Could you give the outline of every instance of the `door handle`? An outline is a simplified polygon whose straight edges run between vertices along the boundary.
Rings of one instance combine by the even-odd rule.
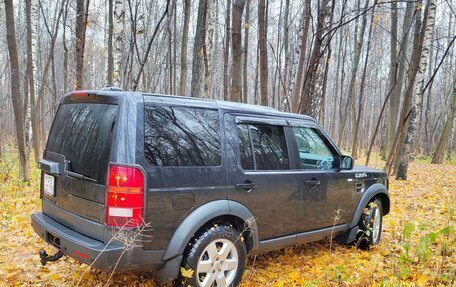
[[[305,183],[307,186],[316,186],[320,185],[320,181],[315,179],[311,179],[313,180],[306,180]]]
[[[244,183],[240,183],[235,185],[236,189],[243,189],[249,192],[250,191],[253,189],[255,189],[257,186],[257,184],[252,182],[248,180],[247,179]]]

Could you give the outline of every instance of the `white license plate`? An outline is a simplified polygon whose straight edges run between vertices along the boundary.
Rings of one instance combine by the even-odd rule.
[[[46,174],[44,174],[44,180],[43,178],[44,184],[44,190],[45,194],[51,196],[55,196],[55,179],[53,176]]]

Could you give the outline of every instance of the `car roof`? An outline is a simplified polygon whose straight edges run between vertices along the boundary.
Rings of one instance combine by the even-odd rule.
[[[218,109],[235,113],[248,113],[252,114],[276,116],[289,118],[302,119],[308,120],[315,121],[312,117],[304,115],[286,112],[278,111],[277,109],[270,107],[257,105],[242,103],[210,99],[206,99],[190,97],[159,94],[142,93],[142,94],[150,99],[159,98],[163,101],[175,100],[179,100],[180,103],[184,103],[187,105],[202,105],[206,106],[208,105]]]
[[[277,109],[271,107],[242,103],[219,100],[198,98],[194,97],[169,95],[154,93],[143,93],[115,90],[102,89],[98,90],[87,90],[73,91],[68,93],[61,99],[61,103],[73,101],[76,95],[97,95],[109,100],[110,99],[114,100],[118,97],[130,97],[136,101],[138,101],[143,98],[147,102],[157,102],[177,104],[176,101],[181,105],[195,106],[212,108],[226,111],[234,113],[250,114],[279,117],[290,119],[305,120],[316,122],[312,117],[294,113],[278,111]],[[85,101],[83,98],[81,101]]]

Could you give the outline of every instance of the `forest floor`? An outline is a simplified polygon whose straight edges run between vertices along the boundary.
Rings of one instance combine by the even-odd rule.
[[[409,179],[405,181],[390,180],[391,212],[385,217],[381,244],[368,251],[363,251],[351,246],[346,246],[335,243],[330,247],[330,241],[326,240],[285,249],[250,258],[241,286],[456,286],[456,242],[455,229],[456,207],[456,165],[452,164],[432,165],[422,158],[409,166]],[[39,171],[33,167],[30,186],[17,180],[16,158],[9,152],[0,164],[0,213],[1,217],[0,230],[0,286],[156,286],[149,273],[135,273],[113,274],[89,269],[87,265],[81,264],[66,256],[59,260],[42,267],[39,262],[38,252],[45,246],[48,253],[55,253],[33,231],[30,224],[30,214],[40,210],[41,206],[39,198]],[[375,158],[372,165],[382,166],[382,162]]]

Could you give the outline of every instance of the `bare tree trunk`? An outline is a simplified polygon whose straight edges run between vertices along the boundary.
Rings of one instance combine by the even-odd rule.
[[[232,53],[233,57],[232,62],[232,84],[231,101],[237,102],[241,102],[242,98],[242,78],[241,71],[242,67],[241,63],[242,57],[242,49],[241,28],[242,16],[245,4],[245,0],[235,0],[233,4],[232,23]]]
[[[123,33],[124,29],[125,13],[124,0],[115,0],[114,12],[113,19],[113,30],[114,28],[113,35],[114,39],[113,56],[113,84],[118,87],[122,87],[121,78],[121,68],[123,48]]]
[[[295,78],[296,67],[295,65],[291,73],[290,79],[289,94],[290,99],[293,92],[293,97],[292,112],[299,112],[299,105],[301,98],[301,86],[305,64],[305,57],[307,49],[307,41],[309,28],[310,24],[311,14],[311,1],[305,1],[305,7],[303,11],[303,23],[300,27],[301,32],[299,35],[298,46],[295,52],[296,55],[299,55],[298,66],[297,64],[298,70]]]
[[[84,78],[84,58],[85,40],[85,36],[87,16],[88,12],[89,0],[85,4],[83,0],[77,0],[76,7],[76,24],[75,29],[76,37],[75,41],[76,41],[75,45],[76,49],[75,52],[76,72],[76,76],[75,89],[81,89],[83,84]]]
[[[421,34],[421,43],[419,52],[419,62],[414,93],[412,100],[411,110],[409,112],[409,124],[405,136],[405,141],[404,150],[401,156],[397,170],[396,179],[407,179],[408,164],[413,159],[412,148],[412,143],[416,135],[420,111],[422,106],[421,100],[423,92],[426,69],[427,62],[429,57],[432,33],[435,22],[435,17],[437,5],[435,0],[429,0],[424,13],[424,23]]]
[[[355,28],[355,39],[356,43],[353,58],[353,63],[351,71],[351,75],[348,92],[348,98],[346,108],[347,112],[343,115],[340,127],[340,135],[343,135],[348,117],[350,113],[352,117],[352,130],[355,124],[356,118],[356,102],[355,104],[356,92],[355,86],[356,84],[356,80],[362,48],[365,31],[367,20],[367,14],[363,14],[362,21],[359,34],[358,33],[358,24]],[[369,0],[366,0],[365,5],[363,11],[367,11]],[[340,145],[342,141],[342,137],[340,142],[339,140]],[[358,4],[359,7],[359,1]]]
[[[389,82],[389,90],[394,89],[397,84],[397,80],[396,78],[398,65],[397,62],[397,46],[398,24],[397,3],[392,1],[391,6],[391,22],[390,45],[390,59]],[[385,152],[390,146],[391,139],[396,128],[397,122],[397,112],[400,107],[394,102],[392,97],[389,101],[389,105],[388,128],[386,134],[386,142],[384,150]],[[407,30],[405,26],[403,30]]]
[[[156,37],[161,25],[169,11],[169,5],[171,0],[166,0],[166,4],[165,8],[155,27],[151,37],[148,42],[145,52],[142,59],[139,59],[140,64],[139,69],[134,79],[132,90],[133,89],[134,92],[138,88],[139,82],[142,76],[144,71],[144,67],[147,62],[152,46],[153,43],[156,38]]]
[[[173,61],[173,18],[177,16],[173,14],[175,2],[174,0],[173,2],[173,6],[170,10],[170,11],[167,15],[167,38],[168,48],[167,59],[168,73],[167,88],[168,86],[167,93],[169,94],[173,94],[174,86],[174,78],[173,80],[174,70],[176,65]]]
[[[245,14],[244,33],[243,57],[243,63],[242,61],[243,69],[242,77],[243,79],[243,91],[242,102],[247,103],[248,97],[248,86],[247,75],[248,53],[249,34],[250,22],[250,0],[246,0]]]
[[[438,144],[434,153],[432,157],[431,163],[436,164],[442,164],[445,156],[445,153],[448,152],[449,142],[451,134],[453,127],[453,123],[456,116],[456,75],[454,78],[453,84],[452,97],[452,101],[449,114],[444,125]]]
[[[284,22],[283,27],[283,38],[284,54],[285,58],[282,75],[283,79],[284,80],[281,80],[282,85],[278,85],[283,87],[283,97],[278,97],[282,100],[278,104],[279,109],[283,104],[287,96],[288,89],[287,85],[288,85],[289,63],[290,58],[289,51],[289,20],[290,4],[290,0],[285,0]],[[280,89],[279,87],[279,91],[280,93]]]
[[[16,40],[14,16],[14,11],[13,0],[4,0],[5,10],[5,18],[8,50],[9,54],[11,90],[11,101],[12,101],[16,130],[16,135],[19,157],[19,174],[22,181],[29,181],[29,167],[28,156],[26,152],[25,141],[24,118],[23,99],[20,90],[20,75],[18,55]]]
[[[367,42],[365,59],[362,76],[360,84],[360,90],[358,106],[358,110],[353,119],[354,123],[352,134],[352,146],[351,150],[353,159],[358,157],[357,151],[358,149],[358,136],[361,117],[362,113],[362,109],[364,93],[366,83],[365,83],[370,51],[372,33],[374,25],[373,20],[374,22],[374,10],[372,10],[371,20],[369,30]],[[374,1],[375,6],[375,0]]]
[[[186,93],[186,86],[188,70],[187,67],[187,51],[188,39],[189,23],[191,8],[191,0],[184,0],[184,22],[182,35],[181,52],[181,60],[180,58],[181,67],[180,80],[179,95],[184,96]]]
[[[397,56],[395,56],[394,68],[390,73],[391,77],[391,72],[395,72],[394,84],[395,82],[394,88],[391,81],[390,84],[392,91],[389,102],[389,109],[388,126],[386,136],[386,142],[383,154],[386,159],[389,155],[389,152],[392,148],[392,143],[394,139],[395,132],[397,131],[398,121],[398,116],[400,112],[401,102],[401,93],[403,85],[406,64],[406,60],[409,42],[408,38],[410,33],[410,28],[412,21],[413,13],[415,4],[411,2],[407,2],[406,11],[404,16],[402,37],[401,38],[401,46]],[[395,22],[392,18],[392,28],[391,41],[397,42],[397,18]],[[397,17],[397,13],[391,17]],[[392,5],[397,5],[393,1]],[[394,6],[392,8],[392,13],[394,10]],[[394,31],[395,25],[396,27],[396,31]],[[393,39],[394,32],[396,34]]]
[[[224,100],[229,100],[230,98],[228,92],[229,80],[228,75],[229,61],[230,39],[230,35],[231,35],[230,31],[231,23],[230,25],[231,19],[231,0],[227,0],[225,24],[225,37],[224,58],[224,62],[223,83],[223,96]]]
[[[207,98],[214,97],[211,94],[211,84],[213,80],[214,50],[214,36],[215,34],[218,5],[218,0],[211,0],[208,2],[207,34],[206,44],[205,71],[205,97]]]
[[[65,94],[68,90],[68,48],[66,42],[66,26],[68,14],[68,6],[69,2],[68,0],[65,6],[65,7],[63,23],[63,34],[62,38],[63,46],[63,83],[63,91]]]
[[[319,108],[320,110],[318,116],[318,120],[325,129],[326,127],[325,115],[326,109],[326,96],[328,77],[329,63],[330,65],[332,50],[331,45],[332,33],[330,33],[325,37],[329,38],[324,43],[327,55],[323,72],[319,74],[323,76],[321,82],[321,92]],[[329,30],[329,26],[332,25],[334,15],[334,11],[335,5],[333,4],[331,8],[331,13],[329,18],[329,22],[325,23],[325,27],[328,27]]]
[[[206,53],[206,48],[205,41],[206,43],[207,14],[207,10],[208,0],[200,0],[199,2],[197,23],[195,37],[193,53],[192,73],[191,90],[191,97],[201,97],[203,90],[203,75],[205,70],[204,65],[204,60]]]
[[[411,61],[409,67],[409,79],[405,93],[401,111],[400,116],[398,122],[398,128],[396,132],[395,137],[393,141],[392,148],[388,155],[388,157],[384,169],[389,175],[392,168],[393,161],[397,151],[403,131],[409,119],[412,99],[413,94],[415,85],[415,81],[419,68],[420,62],[420,58],[424,36],[423,38],[421,35],[424,30],[421,29],[422,25],[422,12],[421,8],[422,0],[418,4],[415,10],[415,24],[413,36],[412,50]]]
[[[37,19],[32,19],[32,17],[36,17],[37,7],[34,7],[34,13],[32,13],[32,6],[37,6],[39,2],[35,1],[27,0],[26,3],[26,11],[27,33],[27,78],[26,85],[28,83],[29,90],[30,106],[30,111],[32,131],[32,146],[33,146],[35,162],[38,163],[40,155],[40,143],[39,139],[40,135],[35,100],[35,84],[34,77],[36,69],[33,65],[37,62],[33,59],[36,57],[36,49],[33,49],[33,46],[36,46],[36,39],[33,38],[37,36],[35,32]]]
[[[108,50],[107,65],[107,84],[111,86],[112,84],[113,86],[113,36],[114,22],[113,18],[114,14],[113,4],[113,0],[107,0],[108,4],[108,42],[107,46]]]
[[[333,1],[331,0],[323,0],[318,12],[316,31],[311,56],[309,62],[309,67],[307,70],[301,94],[301,101],[299,106],[299,110],[301,114],[309,115],[315,118],[318,117],[322,93],[322,69],[320,67],[325,49],[328,42],[329,34],[323,40],[323,36],[329,28],[329,20],[331,16]]]
[[[258,9],[258,34],[259,56],[260,83],[260,104],[268,107],[268,83],[267,48],[267,36],[266,11],[267,9],[265,0],[259,0]]]

